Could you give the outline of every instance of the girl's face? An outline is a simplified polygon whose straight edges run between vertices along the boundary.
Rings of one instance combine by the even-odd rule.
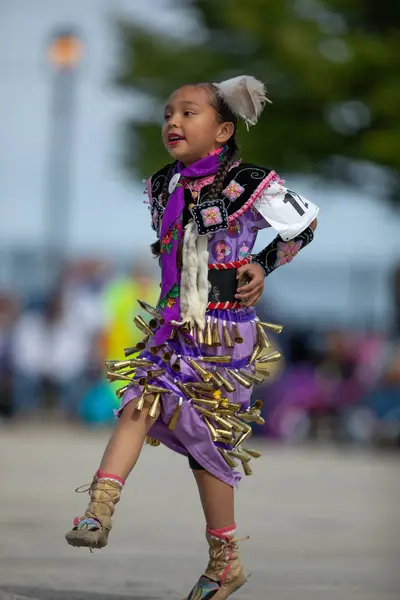
[[[220,123],[216,112],[210,104],[209,92],[204,87],[188,85],[181,88],[172,94],[167,103],[164,115],[164,124],[162,130],[162,137],[164,145],[172,157],[186,165],[189,165],[225,144],[234,132],[234,123]]]

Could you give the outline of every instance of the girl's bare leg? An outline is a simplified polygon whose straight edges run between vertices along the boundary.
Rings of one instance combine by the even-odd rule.
[[[194,475],[196,480],[203,509],[207,526],[210,530],[221,529],[232,526],[235,522],[234,509],[234,489],[229,485],[223,482],[204,470],[193,470]]]
[[[90,502],[83,516],[75,518],[73,530],[68,531],[65,537],[70,545],[94,548],[102,548],[107,544],[108,536],[112,526],[112,517],[115,510],[115,506],[119,501],[124,482],[138,460],[141,451],[147,434],[155,419],[149,417],[148,412],[154,398],[150,395],[145,398],[145,407],[140,411],[136,410],[137,400],[133,400],[126,405],[105,450],[100,466],[89,489],[90,497]]]
[[[125,480],[132,470],[138,459],[144,443],[147,433],[155,421],[148,416],[148,411],[152,398],[150,395],[148,403],[141,411],[136,410],[136,400],[133,400],[126,405],[122,412],[115,429],[108,443],[101,461],[99,468],[102,472],[115,475]]]

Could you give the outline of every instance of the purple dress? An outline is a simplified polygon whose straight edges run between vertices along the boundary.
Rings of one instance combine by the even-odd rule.
[[[153,445],[163,444],[185,456],[190,455],[209,472],[227,484],[235,486],[242,477],[236,468],[241,462],[245,473],[250,475],[249,459],[258,457],[258,453],[242,446],[242,442],[251,432],[251,422],[262,422],[259,405],[249,407],[254,383],[260,383],[269,363],[260,363],[260,357],[275,360],[279,357],[268,344],[268,323],[266,330],[258,321],[254,307],[240,307],[225,309],[217,308],[209,308],[206,313],[206,325],[219,339],[219,344],[203,343],[204,331],[199,339],[198,331],[182,331],[177,328],[173,339],[160,349],[154,348],[154,336],[149,338],[139,357],[148,360],[152,369],[162,369],[162,373],[151,383],[164,389],[159,402],[160,414],[149,431],[147,441]],[[257,181],[252,181],[248,166],[237,164],[228,175],[223,195],[231,207],[229,227],[208,235],[209,263],[224,265],[249,258],[259,231],[274,224],[274,228],[280,231],[272,217],[269,221],[262,215],[269,214],[264,208],[267,190],[275,186],[275,194],[283,189],[283,182],[274,172],[264,171]],[[159,173],[166,175],[165,168],[153,177],[148,188],[153,227],[159,235],[163,210],[158,202],[162,185]],[[136,368],[133,380],[123,390],[121,409],[143,393],[143,378],[148,376],[149,365]],[[183,182],[189,201],[203,200],[214,177],[207,177],[202,180]],[[209,297],[213,302],[224,301],[219,288],[209,283]],[[230,356],[229,364],[203,361],[207,357]],[[196,386],[211,386],[209,391],[191,388],[192,384]],[[287,258],[284,249],[279,259],[283,265]],[[218,375],[222,375],[227,385],[222,386]],[[207,374],[211,372],[214,378],[210,385]],[[288,223],[283,219],[281,229],[288,228]],[[266,336],[260,335],[260,329],[265,330]],[[225,336],[227,330],[232,343]],[[304,228],[304,221],[297,228]]]

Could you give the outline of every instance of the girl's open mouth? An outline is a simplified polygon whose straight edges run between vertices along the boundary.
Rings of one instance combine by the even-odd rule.
[[[178,144],[180,142],[184,140],[184,137],[177,134],[169,134],[168,137],[168,145],[170,146],[174,146]]]

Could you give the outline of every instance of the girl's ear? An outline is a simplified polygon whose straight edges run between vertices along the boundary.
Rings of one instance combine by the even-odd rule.
[[[235,131],[235,127],[233,123],[231,122],[225,122],[221,124],[220,125],[217,133],[217,137],[216,140],[218,143],[225,144],[233,135]]]

